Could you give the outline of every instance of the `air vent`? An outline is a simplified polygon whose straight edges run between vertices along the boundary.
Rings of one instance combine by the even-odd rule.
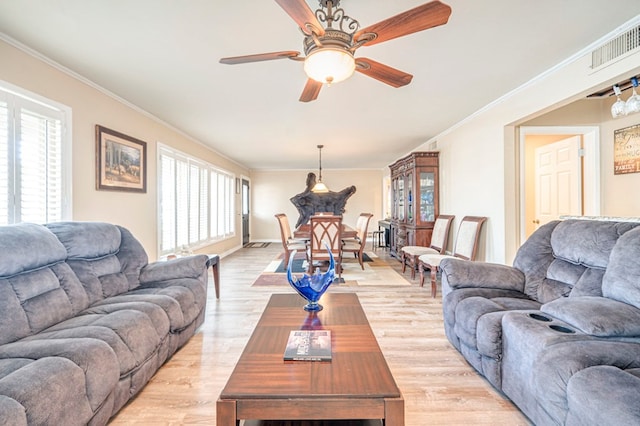
[[[600,67],[630,52],[640,48],[640,24],[606,43],[592,52],[592,69]]]

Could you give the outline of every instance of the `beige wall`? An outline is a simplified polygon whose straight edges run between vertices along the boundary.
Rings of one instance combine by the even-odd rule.
[[[519,143],[517,126],[525,122],[530,125],[532,119],[583,98],[595,89],[615,83],[640,72],[640,53],[635,53],[595,72],[590,67],[590,56],[586,55],[572,62],[547,73],[497,101],[435,138],[426,142],[416,150],[428,150],[436,143],[440,152],[441,178],[440,212],[456,215],[453,238],[460,218],[465,215],[481,215],[489,218],[484,229],[478,259],[501,263],[511,263],[520,244]],[[610,166],[612,159],[603,151],[602,160],[602,182],[608,193],[602,213],[613,214],[640,215],[635,201],[631,202],[618,200],[625,195],[615,187],[638,181],[636,176],[611,177]],[[638,118],[627,117],[614,122],[608,121],[601,123],[601,132],[603,136],[611,134],[614,128],[623,127],[631,121],[638,122]],[[599,125],[598,114],[585,114],[591,124]],[[573,125],[563,118],[553,125]],[[612,140],[603,137],[602,144],[608,144]]]
[[[305,190],[308,170],[280,171],[262,171],[252,170],[251,175],[252,196],[251,223],[251,241],[280,241],[280,231],[274,215],[278,213],[283,213],[287,214],[292,229],[299,217],[298,211],[289,199]],[[330,190],[338,192],[352,185],[356,186],[356,192],[348,199],[344,216],[344,222],[354,227],[358,215],[363,212],[368,212],[373,214],[368,230],[377,230],[377,221],[381,219],[383,206],[382,193],[382,186],[383,170],[332,170],[323,168],[322,172],[323,180]]]
[[[73,198],[72,219],[83,221],[105,221],[125,226],[139,239],[152,259],[157,258],[157,214],[156,143],[160,142],[207,161],[234,174],[248,174],[248,170],[230,161],[141,112],[107,95],[93,87],[0,40],[0,79],[72,108],[73,120],[72,136],[73,150],[72,170],[73,178],[72,194]],[[96,123],[147,142],[147,194],[106,191],[97,191],[95,181],[95,127]],[[237,237],[199,250],[208,253],[222,253],[240,245],[240,215],[236,221]]]

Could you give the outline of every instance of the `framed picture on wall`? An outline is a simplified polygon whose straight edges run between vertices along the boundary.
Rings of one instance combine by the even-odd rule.
[[[614,132],[614,175],[623,174],[636,173],[640,172],[640,124],[613,131]]]
[[[146,193],[146,142],[134,138],[96,124],[96,189],[103,190],[125,191]]]

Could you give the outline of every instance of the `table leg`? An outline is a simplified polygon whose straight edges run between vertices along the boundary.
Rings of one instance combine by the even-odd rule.
[[[218,400],[216,406],[216,426],[237,426],[239,422],[236,416],[236,401],[232,400]]]
[[[215,289],[216,299],[219,299],[219,291],[220,293],[219,284],[219,267],[220,259],[219,255],[211,254],[213,255],[209,255],[209,261],[208,265],[211,266]]]
[[[215,289],[216,299],[219,299],[220,294],[219,283],[219,262],[212,266],[212,272],[214,281],[214,285]]]
[[[385,399],[385,413],[384,426],[405,426],[404,411],[404,401],[402,397],[400,398]]]

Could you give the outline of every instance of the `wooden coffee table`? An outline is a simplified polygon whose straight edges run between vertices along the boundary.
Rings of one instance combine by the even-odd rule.
[[[320,301],[325,308],[317,314],[311,314],[303,310],[304,300],[296,294],[273,294],[266,308],[217,402],[217,426],[236,426],[238,419],[285,420],[377,419],[383,419],[386,426],[404,426],[404,399],[393,378],[364,312],[355,293],[326,293]],[[331,362],[305,361],[283,361],[283,355],[290,330],[324,328],[332,331],[332,358]]]

